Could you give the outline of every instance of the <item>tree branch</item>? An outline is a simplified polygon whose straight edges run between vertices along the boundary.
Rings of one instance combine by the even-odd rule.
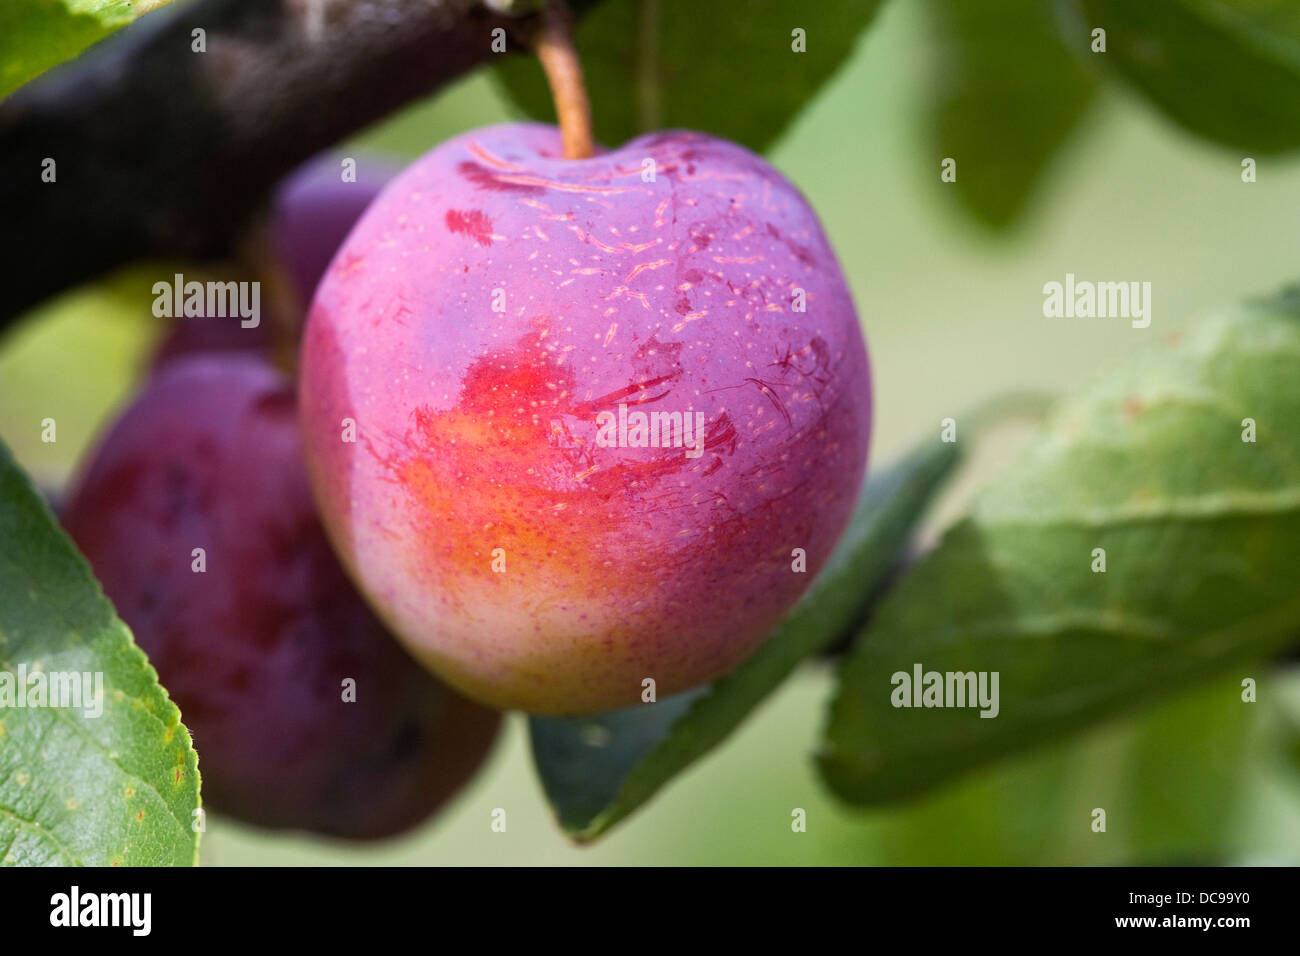
[[[74,61],[16,92],[0,105],[0,329],[23,310],[60,291],[133,260],[151,257],[205,259],[227,256],[263,204],[274,183],[303,160],[492,57],[492,30],[502,26],[510,35],[507,49],[518,49],[511,19],[496,15],[473,0],[198,0],[184,7],[151,13]],[[42,182],[42,163],[46,157],[56,160],[56,182]],[[192,30],[206,31],[206,53],[192,52]]]

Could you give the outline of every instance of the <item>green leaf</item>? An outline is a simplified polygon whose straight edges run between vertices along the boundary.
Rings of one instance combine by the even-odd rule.
[[[929,119],[930,135],[937,156],[956,160],[957,179],[940,187],[951,190],[975,219],[992,228],[1007,228],[1023,215],[1029,200],[1052,159],[1082,119],[1094,96],[1095,83],[1090,75],[1064,47],[1041,0],[929,0],[930,12],[939,40],[937,57],[942,73],[934,80]]]
[[[1289,669],[1281,669],[1275,674],[1267,691],[1271,705],[1270,712],[1273,718],[1272,730],[1279,751],[1295,773],[1300,774],[1300,667],[1292,665]]]
[[[197,759],[178,710],[157,681],[157,676],[101,592],[90,570],[0,443],[0,681],[9,685],[9,695],[0,696],[0,865],[194,865],[199,843],[192,816],[200,801]],[[36,703],[34,672],[39,668],[51,688],[57,675],[89,675],[79,687],[101,689],[78,707],[16,706]]]
[[[1163,0],[1157,3],[1126,0],[1074,0],[1074,16],[1067,19],[1067,42],[1097,68],[1115,71],[1172,119],[1195,134],[1250,153],[1276,153],[1300,148],[1300,8],[1291,0]],[[1106,53],[1090,53],[1092,29],[1106,29]]]
[[[819,763],[831,787],[849,802],[874,803],[914,795],[997,758],[1079,730],[1103,718],[1206,680],[1234,664],[1262,658],[1296,640],[1300,627],[1300,394],[1293,385],[1300,356],[1300,296],[1293,296],[1220,314],[1166,337],[1060,407],[1039,439],[886,599],[844,669]],[[998,672],[1000,712],[984,719],[975,708],[894,707],[893,674],[911,674],[918,663],[927,672]],[[1243,441],[1243,419],[1256,422],[1256,442]],[[1096,549],[1105,549],[1105,572],[1096,573]]]
[[[743,3],[700,3],[689,0],[613,0],[584,13],[575,37],[592,109],[595,137],[613,148],[643,132],[672,127],[701,130],[761,151],[777,139],[799,109],[850,55],[859,32],[871,21],[882,0],[824,0],[796,7],[783,0],[749,0]],[[495,69],[507,92],[529,117],[553,123],[556,114],[544,74],[533,56],[503,58]],[[803,29],[807,52],[792,51],[794,29]]]
[[[170,0],[5,0],[0,6],[0,97],[4,97],[15,89],[48,69],[74,57],[91,45],[133,21],[140,15],[165,4]]]
[[[593,840],[647,801],[673,777],[727,737],[761,701],[777,688],[804,658],[833,643],[858,620],[873,591],[885,580],[929,501],[959,460],[955,444],[933,441],[868,481],[850,524],[838,546],[804,598],[751,658],[713,685],[649,704],[587,718],[531,718],[530,723],[535,758],[546,793],[567,833],[579,841]]]
[[[1241,699],[1239,682],[1235,673],[1173,697],[1136,715],[1107,735],[1118,738],[1112,755],[1117,772],[1109,787],[1095,786],[1104,778],[1100,758],[1091,767],[1093,806],[1079,807],[1078,822],[1090,821],[1091,810],[1099,805],[1107,811],[1107,834],[1124,837],[1126,864],[1145,865],[1176,862],[1195,863],[1212,862],[1233,854],[1235,816],[1244,792],[1257,785],[1249,767],[1249,748],[1261,732],[1259,712]],[[1077,827],[1078,843],[1094,836],[1090,827]]]
[[[941,792],[874,816],[880,832],[870,858],[907,861],[911,865],[1016,865],[1110,865],[1213,861],[1237,855],[1236,833],[1242,794],[1258,786],[1258,778],[1251,775],[1247,751],[1262,724],[1253,705],[1242,704],[1235,676],[1174,697],[1154,707],[990,767]],[[1108,824],[1104,838],[1091,830],[1093,809],[1104,808]]]

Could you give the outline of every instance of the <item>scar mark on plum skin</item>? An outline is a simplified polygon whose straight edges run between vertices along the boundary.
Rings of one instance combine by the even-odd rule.
[[[680,332],[685,326],[691,322],[696,321],[708,315],[708,310],[700,310],[687,313],[683,316],[682,321],[672,325],[671,330],[675,333]]]
[[[585,233],[579,226],[573,225],[568,228],[575,233],[581,242],[595,245],[603,251],[613,254],[622,254],[623,250],[608,245],[602,242],[593,235]]]
[[[485,149],[476,141],[469,141],[467,145],[468,150],[485,163],[499,169],[516,172],[525,171],[525,167],[502,159],[492,154]]]
[[[466,166],[479,169],[498,184],[498,188],[513,188],[530,191],[539,191],[554,190],[564,192],[602,194],[616,194],[628,192],[649,192],[649,190],[638,187],[598,186],[567,183],[531,175],[502,173],[494,174],[472,163],[461,162],[459,169],[466,178],[473,178]]]
[[[572,411],[580,416],[589,415],[595,411],[606,410],[608,406],[622,401],[634,395],[638,396],[633,404],[639,405],[653,403],[672,393],[670,388],[652,395],[648,394],[649,390],[680,378],[680,371],[672,374],[658,376],[626,386],[591,400],[573,404]]]
[[[622,281],[629,282],[642,272],[657,269],[672,264],[672,260],[668,259],[662,259],[651,262],[637,264]]]
[[[446,228],[451,232],[471,238],[477,245],[489,247],[492,243],[492,223],[481,210],[472,210],[465,212],[449,208],[445,216]]]
[[[711,450],[729,444],[728,455],[734,455],[738,439],[738,431],[725,411],[707,430],[704,445],[705,450]]]
[[[608,295],[602,296],[602,299],[606,301],[626,295],[629,297],[638,299],[646,310],[650,310],[651,307],[646,293],[633,292],[624,285],[620,285],[615,287],[613,291]]]
[[[527,194],[536,194],[546,192],[543,187],[516,182],[514,178],[507,178],[504,174],[496,173],[476,163],[465,161],[458,164],[457,169],[461,176],[479,188],[495,191],[512,191]]]
[[[792,372],[821,386],[813,390],[820,397],[821,391],[833,381],[829,349],[824,340],[815,336],[808,345],[796,352],[787,344],[784,355],[779,356],[770,366],[779,368],[786,372]],[[811,369],[803,367],[797,360],[806,356],[811,356],[814,365]]]
[[[661,243],[662,239],[657,239],[641,244],[633,244],[625,242],[619,243],[622,247],[635,254],[638,254]]]
[[[766,232],[773,238],[784,243],[795,258],[806,266],[813,266],[816,261],[808,248],[788,238],[782,236],[780,231],[770,222],[766,224]]]
[[[760,390],[769,400],[783,417],[789,427],[793,427],[792,419],[787,409],[773,388],[760,380],[755,378],[746,378],[745,381],[756,385]]]

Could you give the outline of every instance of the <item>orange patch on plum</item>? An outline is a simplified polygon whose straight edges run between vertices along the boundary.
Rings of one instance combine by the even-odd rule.
[[[606,460],[590,439],[575,439],[565,423],[590,422],[594,437],[596,413],[623,401],[658,400],[671,392],[652,390],[676,377],[672,373],[636,383],[593,401],[576,401],[573,374],[548,343],[549,328],[539,321],[511,347],[490,351],[472,362],[463,377],[459,404],[442,412],[418,407],[412,425],[387,465],[405,491],[423,542],[416,575],[436,581],[451,606],[462,608],[473,598],[456,585],[471,580],[507,588],[522,601],[624,589],[644,593],[645,581],[623,577],[632,569],[638,575],[659,573],[663,554],[641,543],[645,508],[655,481],[687,467],[705,467],[706,461],[687,459],[677,448],[646,461]],[[492,571],[492,551],[500,547],[506,552],[507,573]],[[708,445],[717,446],[719,435],[711,428]],[[670,345],[664,358],[675,365],[676,356]]]

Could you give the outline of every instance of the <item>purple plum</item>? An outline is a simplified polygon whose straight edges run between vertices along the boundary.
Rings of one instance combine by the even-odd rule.
[[[65,504],[63,521],[180,709],[199,753],[205,803],[217,810],[255,824],[360,839],[392,835],[422,822],[462,786],[482,763],[498,731],[499,715],[449,690],[409,657],[370,612],[334,557],[315,512],[303,464],[293,388],[262,360],[236,352],[176,359],[161,369],[103,439]]]
[[[414,655],[454,688],[493,706],[546,714],[594,713],[685,690],[725,674],[756,648],[816,576],[845,526],[865,472],[871,413],[868,357],[850,293],[817,217],[799,192],[765,161],[735,144],[693,131],[662,131],[585,160],[564,160],[558,130],[539,124],[511,124],[480,129],[450,140],[411,165],[370,205],[335,256],[310,309],[301,360],[300,407],[309,469],[327,531],[356,583]]]

